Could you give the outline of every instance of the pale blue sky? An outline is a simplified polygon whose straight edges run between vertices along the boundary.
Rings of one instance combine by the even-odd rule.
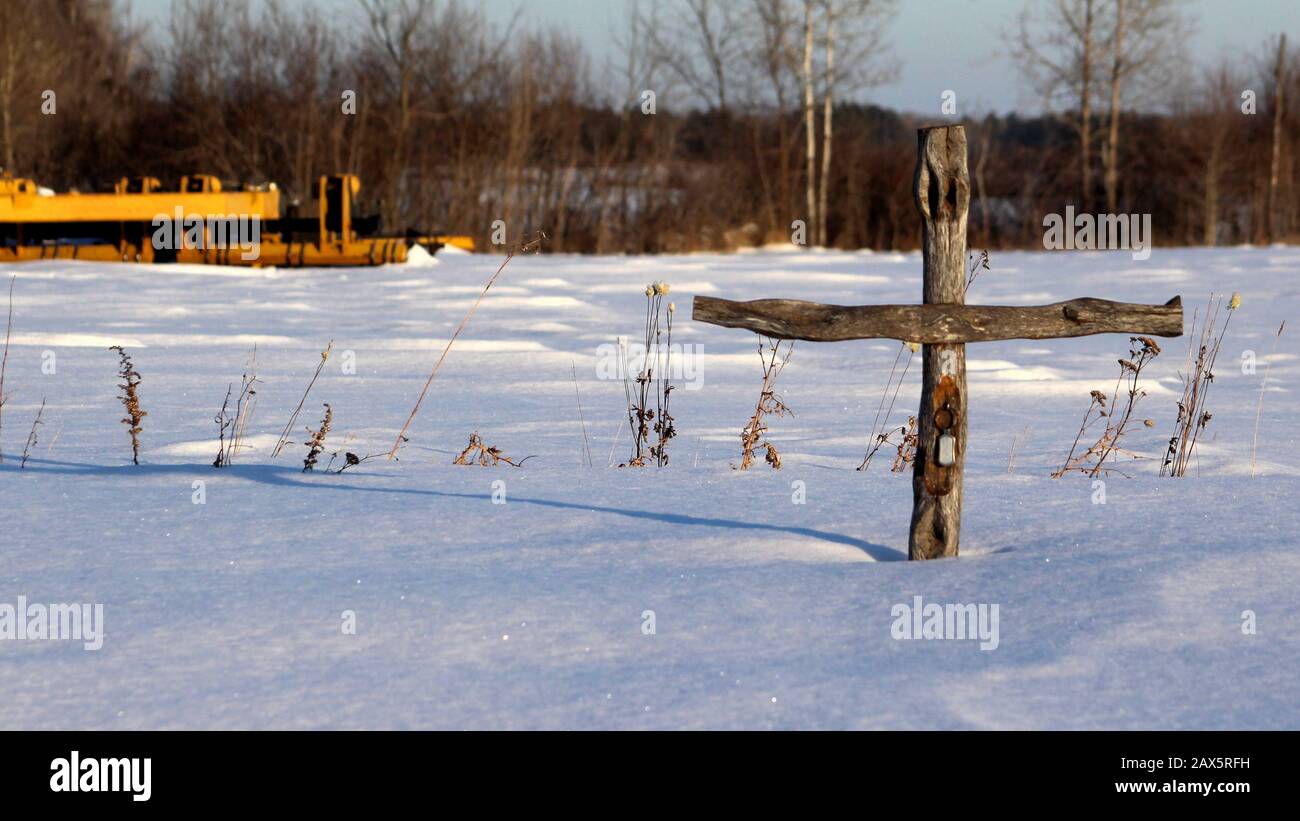
[[[901,68],[897,81],[862,95],[871,102],[900,110],[937,111],[943,89],[954,89],[963,115],[992,108],[1000,112],[1037,110],[1038,102],[1018,80],[1017,72],[1002,50],[999,33],[1009,27],[1025,0],[899,0],[897,17],[890,30],[889,42]],[[1183,5],[1197,25],[1188,50],[1198,62],[1213,62],[1223,55],[1243,63],[1252,59],[1267,35],[1285,31],[1290,41],[1300,46],[1300,0],[1184,0]],[[618,57],[612,39],[626,28],[625,0],[480,0],[491,17],[506,21],[517,8],[532,24],[546,23],[576,35],[588,45],[597,67]],[[171,0],[130,0],[137,21],[165,19]],[[347,13],[355,7],[355,0],[313,0]]]

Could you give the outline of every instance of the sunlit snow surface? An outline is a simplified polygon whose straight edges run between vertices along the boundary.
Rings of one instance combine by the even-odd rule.
[[[760,366],[752,333],[689,322],[691,295],[797,298],[844,304],[920,301],[918,254],[777,252],[663,257],[516,257],[504,271],[440,371],[397,464],[374,458],[340,475],[301,473],[303,429],[333,405],[329,448],[376,454],[389,448],[441,349],[501,259],[448,253],[427,264],[342,271],[44,263],[11,268],[17,274],[0,469],[0,602],[102,602],[106,637],[98,652],[71,641],[0,641],[0,728],[1300,728],[1300,461],[1295,433],[1300,249],[1158,250],[1145,262],[1121,253],[996,253],[969,293],[972,304],[1040,304],[1083,295],[1150,303],[1182,294],[1188,322],[1212,291],[1240,292],[1206,407],[1215,414],[1192,471],[1182,481],[1157,477],[1158,458],[1173,427],[1187,338],[1167,341],[1149,379],[1129,447],[1149,457],[1106,481],[1104,505],[1087,477],[1048,478],[1068,450],[1093,388],[1112,393],[1125,336],[970,345],[970,432],[961,559],[906,564],[911,476],[890,473],[888,448],[864,474],[857,471],[898,342],[798,343],[777,388],[795,416],[771,420],[785,468],[738,472],[739,434],[757,400]],[[698,378],[672,394],[678,434],[667,469],[606,468],[628,456],[623,383],[597,377],[601,346],[642,333],[646,282],[668,280],[677,307],[674,340],[690,347]],[[891,608],[919,595],[927,602],[998,604],[1000,642],[893,640]],[[215,470],[215,413],[255,344],[260,384],[248,451],[229,469]],[[109,344],[126,344],[142,375],[143,465],[132,467]],[[281,458],[268,454],[331,338],[335,349]],[[474,431],[525,467],[469,468],[450,464]],[[1260,418],[1257,474],[1250,466],[1256,404],[1276,329],[1285,318]],[[917,405],[920,362],[914,362],[890,423],[902,424]],[[25,471],[17,465],[41,399],[45,418]],[[594,467],[585,467],[574,371]],[[343,632],[344,610],[356,613],[356,635]],[[194,504],[195,481],[205,481],[206,504]],[[1255,635],[1242,633],[1246,610],[1255,613]],[[1245,350],[1258,361],[1254,374],[1242,373]]]

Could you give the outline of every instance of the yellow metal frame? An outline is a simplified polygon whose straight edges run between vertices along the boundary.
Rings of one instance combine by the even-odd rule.
[[[179,208],[184,215],[246,215],[267,222],[281,217],[279,192],[273,185],[252,190],[224,191],[218,178],[206,174],[181,177],[180,191],[163,191],[158,178],[119,179],[112,194],[41,194],[34,180],[0,176],[0,223],[25,224],[77,223],[121,223],[124,231],[118,243],[51,243],[0,248],[0,262],[51,259],[72,259],[96,261],[154,262],[154,248],[147,242],[136,246],[125,229],[128,224],[151,225],[158,216],[172,217]],[[174,255],[177,262],[245,266],[369,266],[406,261],[409,246],[415,243],[449,245],[473,252],[475,241],[469,236],[449,235],[412,238],[358,238],[351,224],[352,199],[360,190],[360,180],[354,175],[320,176],[318,181],[319,233],[316,242],[287,242],[277,233],[263,234],[257,259],[244,260],[242,248],[179,248]],[[327,230],[331,218],[327,194],[331,180],[341,183],[340,231]]]
[[[276,189],[223,192],[218,181],[215,190],[169,192],[125,193],[123,181],[114,193],[85,194],[73,193],[41,195],[33,180],[0,177],[0,223],[125,222],[151,223],[157,215],[172,216],[178,206],[187,214],[244,214],[261,218],[263,222],[280,218],[280,192]]]
[[[466,251],[473,252],[476,250],[476,243],[472,237],[464,235],[439,235],[427,239],[430,243],[447,246],[451,246],[459,248]]]
[[[52,259],[62,259],[105,262],[146,261],[139,256],[139,249],[129,244],[120,247],[108,244],[66,244],[29,245],[13,248],[0,246],[0,262],[22,262]]]

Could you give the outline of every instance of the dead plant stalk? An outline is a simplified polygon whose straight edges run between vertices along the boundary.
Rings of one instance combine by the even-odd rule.
[[[1272,363],[1275,356],[1278,342],[1283,333],[1286,322],[1282,321],[1275,335],[1269,359],[1265,366],[1264,374],[1261,382],[1252,444],[1251,474],[1253,478],[1256,474],[1256,457],[1259,427],[1262,411],[1262,405]]]
[[[142,431],[142,419],[148,415],[140,406],[138,387],[142,380],[142,376],[135,368],[131,359],[122,346],[111,346],[109,350],[116,350],[119,356],[119,376],[123,381],[118,385],[122,392],[119,397],[128,415],[120,421],[129,426],[133,455],[133,464],[138,465],[140,445],[139,435]]]
[[[278,457],[287,443],[290,434],[298,418],[311,390],[321,373],[329,357],[333,343],[331,339],[326,348],[322,352],[314,374],[278,440],[272,452],[272,458]]]
[[[492,286],[513,257],[519,253],[527,253],[539,249],[542,242],[546,237],[544,233],[538,232],[534,239],[509,252],[496,271],[489,280],[453,333],[427,379],[408,418],[399,432],[388,455],[388,461],[394,460],[402,443],[407,440],[406,434],[421,406],[433,381],[457,338],[467,325]]]
[[[236,399],[236,404],[233,416],[228,412],[229,403],[233,390],[233,384],[229,386],[223,405],[214,420],[219,427],[219,450],[213,465],[217,467],[228,466],[245,446],[243,441],[256,404],[256,386],[260,381],[256,374],[256,346],[251,353],[244,372],[241,377],[241,389]],[[231,440],[226,442],[228,432]]]
[[[875,454],[888,442],[895,431],[886,429],[904,379],[912,361],[919,347],[917,343],[904,343],[900,345],[880,400],[873,423],[868,449],[862,462],[856,470],[866,471]],[[897,373],[902,354],[905,349],[910,352],[901,374]],[[906,437],[909,428],[901,425],[896,432]],[[915,420],[911,420],[908,424],[913,425]],[[902,453],[900,444],[900,458]]]
[[[1120,371],[1113,394],[1115,398],[1112,402],[1103,392],[1094,389],[1090,394],[1091,400],[1070,451],[1061,467],[1051,475],[1053,479],[1072,471],[1082,472],[1093,478],[1116,469],[1103,466],[1113,455],[1124,452],[1119,445],[1128,428],[1139,400],[1146,395],[1146,391],[1139,388],[1141,373],[1145,366],[1161,352],[1159,345],[1149,336],[1130,337],[1131,344],[1128,359],[1118,359]],[[1077,449],[1086,431],[1101,419],[1106,419],[1106,428],[1096,442],[1076,456]],[[1120,395],[1126,397],[1122,410],[1118,410]],[[1149,428],[1155,423],[1145,419],[1144,425]]]
[[[768,428],[765,419],[769,414],[781,417],[793,413],[774,392],[775,384],[777,378],[792,354],[794,341],[790,339],[784,355],[780,355],[782,340],[760,336],[758,348],[763,370],[763,375],[759,398],[754,412],[741,434],[742,442],[742,458],[740,469],[747,470],[754,458],[754,449]],[[771,443],[764,443],[767,453],[765,460],[777,470],[781,465],[779,454]]]
[[[571,366],[575,392],[575,396],[580,423],[583,436],[583,454],[588,468],[592,467],[591,453],[583,411],[576,373],[576,363],[571,360]]]
[[[485,445],[478,434],[475,432],[470,434],[468,446],[454,459],[453,464],[465,466],[476,464],[480,466],[495,466],[503,462],[514,467],[518,467],[533,456],[524,457],[517,462],[508,457],[498,447]]]
[[[308,448],[308,453],[304,460],[303,472],[308,472],[313,470],[324,448],[324,444],[332,425],[332,410],[330,404],[324,403],[324,414],[319,428],[315,431],[308,429],[310,439],[306,444]]]
[[[37,430],[39,426],[43,424],[42,420],[43,412],[47,400],[43,397],[23,451],[20,463],[20,469],[25,469],[25,465],[28,460],[31,450],[37,445]]]
[[[677,434],[669,408],[674,387],[671,382],[672,331],[675,306],[670,302],[665,307],[664,298],[671,292],[668,282],[655,282],[645,287],[646,305],[643,327],[644,344],[642,366],[635,379],[635,390],[629,385],[625,343],[620,339],[620,366],[623,370],[628,419],[633,439],[633,454],[624,466],[641,467],[651,460],[659,467],[668,465],[667,443]],[[652,443],[651,432],[655,435]]]
[[[1178,404],[1178,415],[1160,472],[1162,476],[1183,477],[1193,458],[1200,436],[1214,416],[1205,407],[1208,391],[1215,378],[1214,369],[1223,338],[1234,312],[1241,304],[1241,295],[1234,293],[1228,301],[1227,315],[1215,334],[1216,327],[1223,304],[1223,296],[1210,295],[1199,336],[1196,331],[1197,321],[1194,315],[1185,370],[1180,373],[1184,389]]]

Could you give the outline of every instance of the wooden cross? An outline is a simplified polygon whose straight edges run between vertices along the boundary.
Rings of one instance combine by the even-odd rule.
[[[954,125],[920,129],[913,194],[922,221],[923,305],[836,306],[795,300],[769,299],[742,302],[699,296],[694,299],[692,319],[708,323],[748,329],[773,338],[824,342],[874,338],[887,338],[922,343],[923,373],[913,480],[914,503],[909,541],[910,560],[957,556],[967,435],[967,401],[965,343],[1010,339],[1043,339],[1114,333],[1175,337],[1183,334],[1182,300],[1176,296],[1163,305],[1131,304],[1084,297],[1044,306],[965,306],[966,238],[969,191],[965,126]]]

